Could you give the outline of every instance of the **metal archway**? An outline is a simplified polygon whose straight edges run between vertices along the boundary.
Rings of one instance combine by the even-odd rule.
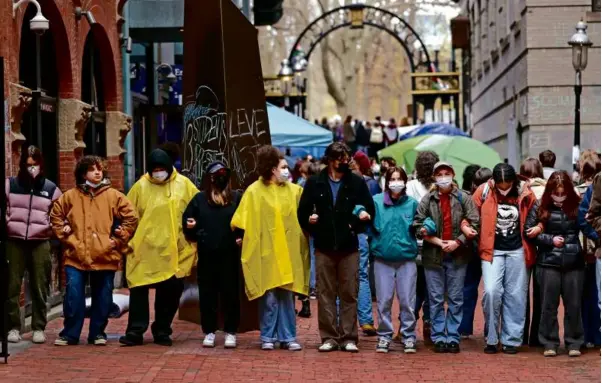
[[[403,47],[408,57],[412,73],[421,72],[432,72],[428,50],[415,30],[401,17],[385,9],[363,4],[353,4],[336,8],[326,12],[310,23],[302,32],[297,39],[288,56],[289,63],[294,63],[298,58],[298,50],[305,52],[303,58],[308,62],[311,55],[317,45],[328,35],[336,30],[347,27],[354,29],[360,29],[366,26],[374,27],[386,32],[397,40]],[[417,118],[417,101],[412,95],[413,113],[413,119]],[[416,89],[415,77],[412,77],[412,92]]]

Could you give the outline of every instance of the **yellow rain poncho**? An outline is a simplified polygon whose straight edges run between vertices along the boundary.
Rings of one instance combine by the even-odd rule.
[[[241,260],[245,283],[245,288],[248,299],[252,300],[261,297],[268,290],[279,287],[287,290],[308,295],[309,265],[308,238],[303,234],[297,219],[297,209],[303,188],[289,182],[282,185],[271,184],[267,185],[260,179],[251,185],[245,192],[231,223],[233,228],[239,228],[244,230],[244,235]]]
[[[174,276],[180,278],[190,275],[191,271],[197,260],[196,246],[186,240],[183,234],[181,218],[190,200],[197,194],[198,190],[188,178],[179,174],[174,169],[168,180],[163,183],[157,182],[147,174],[134,184],[127,196],[136,208],[140,218],[138,227],[134,236],[129,243],[131,250],[126,263],[126,275],[129,287],[143,286],[164,281]]]

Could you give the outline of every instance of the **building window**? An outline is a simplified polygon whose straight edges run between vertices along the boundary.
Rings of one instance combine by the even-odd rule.
[[[497,37],[496,16],[497,18],[496,0],[488,0],[488,10],[489,26],[488,24],[489,32],[489,48],[491,52],[496,49],[498,44]]]
[[[498,6],[497,29],[498,38],[500,41],[506,37],[508,33],[508,28],[506,10],[506,0],[497,0]]]
[[[517,8],[516,0],[507,0],[507,13],[506,11],[507,19],[507,24],[509,29],[512,29],[513,25],[516,20],[515,17],[516,13],[515,8]],[[507,32],[510,33],[510,31]]]
[[[489,0],[484,0],[484,6],[481,12],[482,12],[480,20],[481,20],[481,24],[480,28],[481,32],[482,44],[483,60],[485,60],[489,50],[488,31],[489,20],[488,5]],[[479,1],[479,9],[481,4],[481,1]]]
[[[592,11],[597,12],[601,12],[601,0],[592,0]]]

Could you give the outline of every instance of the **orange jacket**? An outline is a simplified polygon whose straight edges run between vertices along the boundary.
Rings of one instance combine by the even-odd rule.
[[[480,186],[475,192],[472,197],[475,204],[480,213],[481,220],[481,224],[479,244],[479,251],[481,259],[486,261],[493,262],[493,257],[497,211],[497,196],[495,184],[492,179]],[[524,187],[522,190],[518,200],[520,215],[520,228],[525,257],[525,261],[528,268],[535,264],[537,253],[536,247],[527,239],[524,233],[524,225],[528,214],[532,207],[536,203],[537,198],[529,187]],[[483,200],[483,192],[487,184],[489,189],[484,201]]]
[[[118,270],[121,260],[120,248],[127,244],[127,240],[135,231],[138,219],[135,209],[125,195],[110,187],[110,183],[105,180],[102,186],[95,191],[91,191],[86,187],[78,186],[64,193],[54,205],[50,215],[52,229],[64,246],[64,264],[80,270]],[[115,219],[120,220],[120,224],[128,238],[120,239],[112,235],[112,229]],[[71,233],[67,234],[62,231],[67,224],[71,227]],[[115,242],[115,248],[110,244],[111,239]]]

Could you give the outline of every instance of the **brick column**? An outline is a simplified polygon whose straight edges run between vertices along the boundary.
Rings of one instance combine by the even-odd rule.
[[[7,176],[15,176],[19,170],[19,165],[21,153],[21,148],[26,139],[21,130],[22,120],[23,113],[29,108],[32,100],[32,90],[18,84],[10,83],[9,88],[10,112],[10,131],[6,141],[7,145],[5,153],[9,154],[7,157]]]
[[[124,147],[125,138],[130,130],[132,120],[130,116],[122,112],[113,111],[115,112],[106,112],[106,135],[108,171],[113,187],[124,192],[124,155],[126,151]]]
[[[59,166],[60,172],[58,181],[61,188],[64,191],[75,186],[74,169],[77,161],[83,153],[85,146],[83,137],[86,125],[91,115],[91,106],[77,99],[60,99],[58,108],[59,114],[58,118],[59,122]]]

